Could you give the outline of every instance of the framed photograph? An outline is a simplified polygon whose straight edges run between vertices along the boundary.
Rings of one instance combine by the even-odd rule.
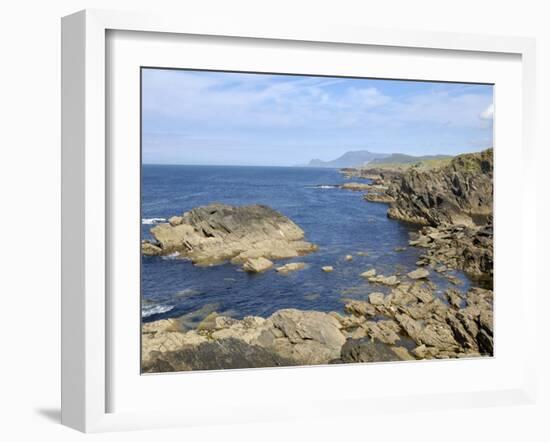
[[[534,394],[534,367],[529,363],[535,325],[528,312],[537,292],[526,271],[535,252],[533,195],[509,177],[528,173],[533,156],[534,41],[517,38],[309,26],[297,29],[283,25],[223,24],[103,11],[85,11],[63,18],[63,134],[62,422],[85,432],[360,414],[383,408],[389,412],[417,407],[434,409],[532,402]]]

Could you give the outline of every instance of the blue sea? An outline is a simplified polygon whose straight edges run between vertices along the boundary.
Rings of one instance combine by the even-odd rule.
[[[404,274],[414,269],[423,249],[407,246],[410,235],[418,227],[386,218],[387,204],[364,201],[361,193],[340,189],[334,186],[348,181],[335,169],[290,167],[142,165],[142,238],[151,239],[149,230],[156,223],[199,206],[216,202],[234,205],[265,204],[287,216],[303,229],[307,240],[318,245],[320,250],[312,254],[289,260],[277,261],[276,265],[296,261],[308,263],[306,269],[283,275],[272,270],[259,274],[248,274],[230,263],[211,267],[196,267],[189,261],[172,257],[142,257],[141,281],[142,317],[144,322],[185,315],[196,322],[212,311],[240,318],[249,315],[268,316],[278,309],[292,308],[343,312],[345,299],[366,299],[371,291],[389,291],[385,287],[371,284],[359,275],[372,267],[383,275]],[[440,296],[450,283],[433,270],[430,274]],[[461,290],[468,289],[469,281],[461,272],[453,272],[462,282]],[[333,273],[324,273],[320,268],[326,265],[334,266]],[[344,260],[347,254],[354,256],[352,261]],[[394,251],[399,247],[408,247],[404,251]]]

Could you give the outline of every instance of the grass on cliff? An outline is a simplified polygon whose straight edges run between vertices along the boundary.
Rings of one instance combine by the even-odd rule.
[[[422,172],[432,171],[441,169],[447,166],[469,172],[474,173],[481,173],[486,172],[485,168],[487,164],[492,165],[493,148],[490,148],[483,151],[475,153],[470,153],[458,155],[454,157],[436,158],[424,159],[414,163],[406,163],[384,162],[368,165],[364,169],[377,169],[399,171],[416,170]]]
[[[467,154],[462,154],[455,157],[451,163],[451,167],[473,173],[484,173],[488,171],[488,169],[492,169],[493,159],[493,147],[477,153]]]
[[[453,157],[448,158],[428,159],[419,161],[415,163],[394,163],[390,162],[373,164],[369,167],[368,165],[366,169],[372,168],[390,170],[395,170],[404,171],[410,169],[416,169],[420,171],[427,171],[431,170],[438,169],[447,165],[452,161]]]

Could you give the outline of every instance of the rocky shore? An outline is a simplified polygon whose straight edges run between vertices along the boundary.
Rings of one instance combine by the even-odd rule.
[[[462,270],[485,287],[492,288],[493,266],[493,150],[489,149],[479,153],[459,155],[448,164],[440,168],[428,172],[419,171],[412,167],[404,171],[393,171],[389,173],[375,169],[366,169],[355,172],[356,176],[367,175],[373,177],[373,186],[364,197],[368,201],[389,203],[388,217],[424,226],[408,245],[426,248],[426,252],[418,263],[418,265]]]
[[[144,324],[142,330],[142,368],[144,372],[157,372],[344,363],[349,362],[369,362],[442,358],[476,357],[493,354],[492,291],[474,288],[464,295],[452,288],[446,292],[447,303],[433,296],[429,281],[417,281],[410,278],[395,287],[388,295],[372,292],[369,301],[348,300],[345,305],[345,314],[291,309],[278,310],[267,318],[249,316],[239,320],[214,313],[209,314],[195,329],[186,331],[179,319],[168,319]]]
[[[251,272],[265,271],[273,266],[272,260],[291,258],[317,251],[317,246],[304,240],[304,231],[288,218],[269,207],[263,205],[235,206],[220,204],[212,204],[196,208],[179,216],[173,216],[165,223],[158,224],[150,230],[155,241],[142,241],[142,254],[147,256],[172,255],[191,260],[196,265],[205,266],[219,264],[229,261],[234,264],[242,266],[244,270]]]
[[[485,223],[492,217],[493,205],[493,149],[488,149],[480,153],[459,155],[452,160],[448,165],[428,172],[416,170],[414,166],[402,172],[395,171],[391,172],[367,169],[361,172],[371,176],[378,173],[377,182],[386,187],[385,194],[392,200],[387,214],[391,218],[434,227],[444,225],[455,225],[474,226]]]
[[[417,264],[424,266],[432,266],[442,273],[447,269],[458,269],[463,271],[484,287],[492,288],[493,272],[493,229],[492,222],[486,224],[472,227],[460,226],[425,227],[421,229],[415,239],[410,241],[409,245],[425,248],[426,252]]]
[[[426,172],[412,168],[397,171],[358,169],[347,169],[342,173],[353,179],[370,178],[371,182],[350,182],[340,186],[344,190],[365,192],[365,200],[389,204],[387,217],[417,224],[419,229],[407,245],[424,249],[415,269],[405,274],[385,276],[372,267],[360,274],[372,288],[367,300],[343,299],[343,313],[290,309],[278,310],[268,317],[250,316],[238,319],[212,312],[190,330],[181,317],[142,324],[142,371],[155,372],[368,362],[493,356],[493,233],[492,216],[493,170],[492,149],[480,153],[459,156],[440,168]],[[304,232],[288,218],[264,205],[237,207],[216,204],[200,207],[152,228],[153,241],[141,244],[144,255],[162,255],[176,253],[198,265],[209,265],[229,261],[251,272],[261,272],[274,266],[271,260],[295,257],[318,250],[316,246],[304,240]],[[465,292],[449,287],[441,297],[431,279],[433,271],[456,283],[452,270],[463,270],[475,283]],[[305,268],[306,263],[288,263],[275,268],[282,275]],[[318,269],[330,274],[334,269],[331,265]],[[347,255],[345,261],[353,260],[353,255]]]

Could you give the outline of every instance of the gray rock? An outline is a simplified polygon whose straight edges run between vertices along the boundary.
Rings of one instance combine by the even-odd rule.
[[[334,271],[334,270],[333,266],[325,266],[321,267],[322,271],[326,273],[329,273]]]

